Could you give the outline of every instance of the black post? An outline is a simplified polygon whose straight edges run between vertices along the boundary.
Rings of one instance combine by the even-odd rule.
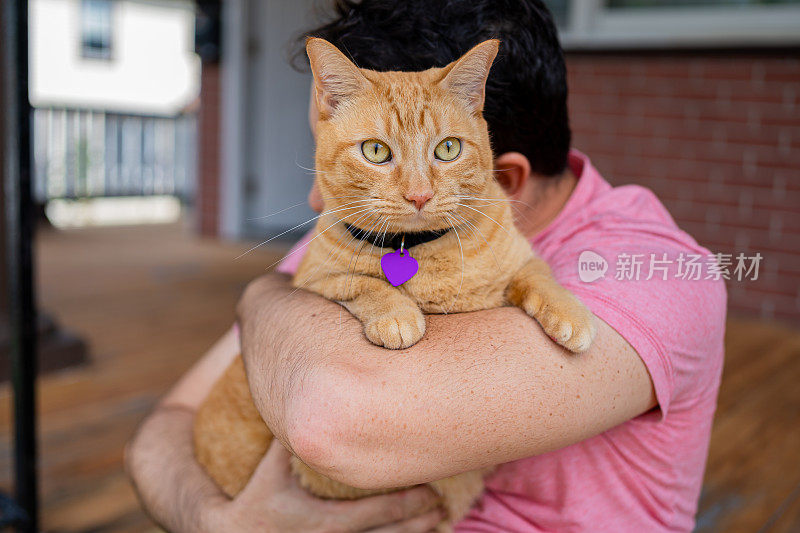
[[[28,0],[4,0],[3,5],[3,32],[4,46],[3,71],[5,100],[2,110],[5,122],[5,141],[3,149],[4,167],[7,266],[12,358],[13,403],[15,436],[14,448],[16,501],[29,517],[26,524],[20,527],[20,531],[33,532],[38,531],[37,457],[35,389],[36,367],[36,314],[34,294],[34,273],[32,253],[34,214],[31,192],[31,116],[28,92]]]

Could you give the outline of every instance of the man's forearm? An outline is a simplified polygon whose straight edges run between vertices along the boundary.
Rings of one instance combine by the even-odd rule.
[[[325,347],[319,341],[327,338],[313,335],[313,324],[318,318],[317,312],[304,312],[320,298],[305,292],[292,289],[288,277],[280,274],[269,274],[250,284],[241,299],[237,309],[242,338],[247,340],[241,344],[242,353],[251,387],[255,404],[271,431],[288,449],[292,450],[292,442],[289,437],[292,411],[314,368],[309,362],[311,354],[323,353]],[[254,382],[260,387],[252,389]]]
[[[508,308],[445,316],[429,316],[426,338],[407,350],[390,351],[370,344],[364,337],[361,324],[339,305],[303,291],[293,291],[285,278],[266,276],[249,288],[239,310],[243,328],[243,347],[250,385],[260,413],[301,459],[323,474],[351,485],[370,488],[410,485],[553,450],[590,437],[646,411],[656,404],[651,381],[642,361],[626,341],[608,325],[598,321],[598,336],[590,351],[575,357],[549,340],[535,321],[518,309]]]
[[[152,519],[168,531],[178,533],[203,533],[206,523],[202,513],[208,513],[215,504],[227,502],[226,498],[205,473],[194,458],[192,436],[193,412],[187,408],[180,406],[164,406],[158,408],[142,425],[126,451],[126,466],[144,508],[148,510]]]

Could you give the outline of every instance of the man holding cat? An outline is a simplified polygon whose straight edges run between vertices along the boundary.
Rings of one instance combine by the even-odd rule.
[[[270,274],[251,283],[240,302],[241,347],[257,407],[276,437],[312,468],[348,485],[366,488],[408,486],[500,463],[479,503],[457,527],[458,531],[688,531],[692,530],[721,369],[725,306],[724,286],[717,280],[687,281],[671,277],[635,280],[608,276],[587,284],[578,277],[578,257],[587,249],[609,261],[624,255],[709,254],[678,228],[651,192],[634,186],[611,188],[583,154],[569,149],[564,62],[552,20],[540,1],[365,1],[359,4],[340,2],[337,18],[312,33],[346,50],[360,67],[378,70],[420,70],[448,63],[481,40],[497,36],[503,44],[487,84],[484,113],[492,138],[498,180],[518,207],[516,223],[540,256],[547,260],[559,282],[579,297],[597,317],[598,335],[587,353],[574,357],[560,348],[527,315],[513,308],[427,317],[427,332],[421,343],[401,352],[390,352],[367,343],[355,318],[343,319],[338,305],[311,294],[293,291],[285,274]],[[168,395],[143,426],[128,452],[128,465],[145,506],[166,528],[178,531],[361,531],[428,531],[441,517],[430,495],[421,488],[352,502],[319,501],[302,492],[287,473],[287,453],[275,443],[242,493],[229,502],[194,462],[191,444],[192,413],[239,350],[239,338],[230,332]],[[321,198],[312,190],[310,203],[320,210]],[[297,264],[287,260],[280,269],[290,273]],[[319,113],[310,106],[312,129]]]

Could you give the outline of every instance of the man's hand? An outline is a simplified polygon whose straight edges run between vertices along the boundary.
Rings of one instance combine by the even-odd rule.
[[[385,533],[400,532],[414,533],[431,531],[444,516],[443,511],[437,507],[437,497],[428,487],[419,487],[406,491],[352,501],[321,500],[310,495],[298,485],[289,468],[289,452],[275,439],[268,452],[255,472],[251,481],[235,499],[217,505],[207,513],[210,531],[263,532],[300,532],[365,531]]]
[[[192,430],[195,412],[213,385],[240,350],[235,332],[231,331],[220,340],[170,391],[155,410],[144,420],[125,452],[126,468],[144,508],[156,522],[168,531],[177,533],[262,532],[371,531],[387,533],[429,531],[442,517],[437,509],[437,497],[429,488],[422,487],[355,501],[328,501],[315,498],[299,487],[289,471],[288,453],[276,439],[243,492],[232,500],[225,496],[195,460],[192,439]]]

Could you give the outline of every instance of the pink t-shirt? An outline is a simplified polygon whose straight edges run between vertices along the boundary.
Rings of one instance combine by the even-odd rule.
[[[723,362],[723,343],[726,309],[726,292],[710,253],[677,227],[668,212],[650,190],[634,185],[611,187],[582,153],[572,150],[568,164],[579,181],[559,216],[531,241],[535,251],[549,263],[557,279],[635,348],[652,377],[659,407],[602,434],[553,452],[501,465],[486,482],[486,492],[465,519],[457,525],[456,532],[633,532],[692,531],[701,486]],[[278,268],[283,272],[294,273],[299,263],[305,238]]]

